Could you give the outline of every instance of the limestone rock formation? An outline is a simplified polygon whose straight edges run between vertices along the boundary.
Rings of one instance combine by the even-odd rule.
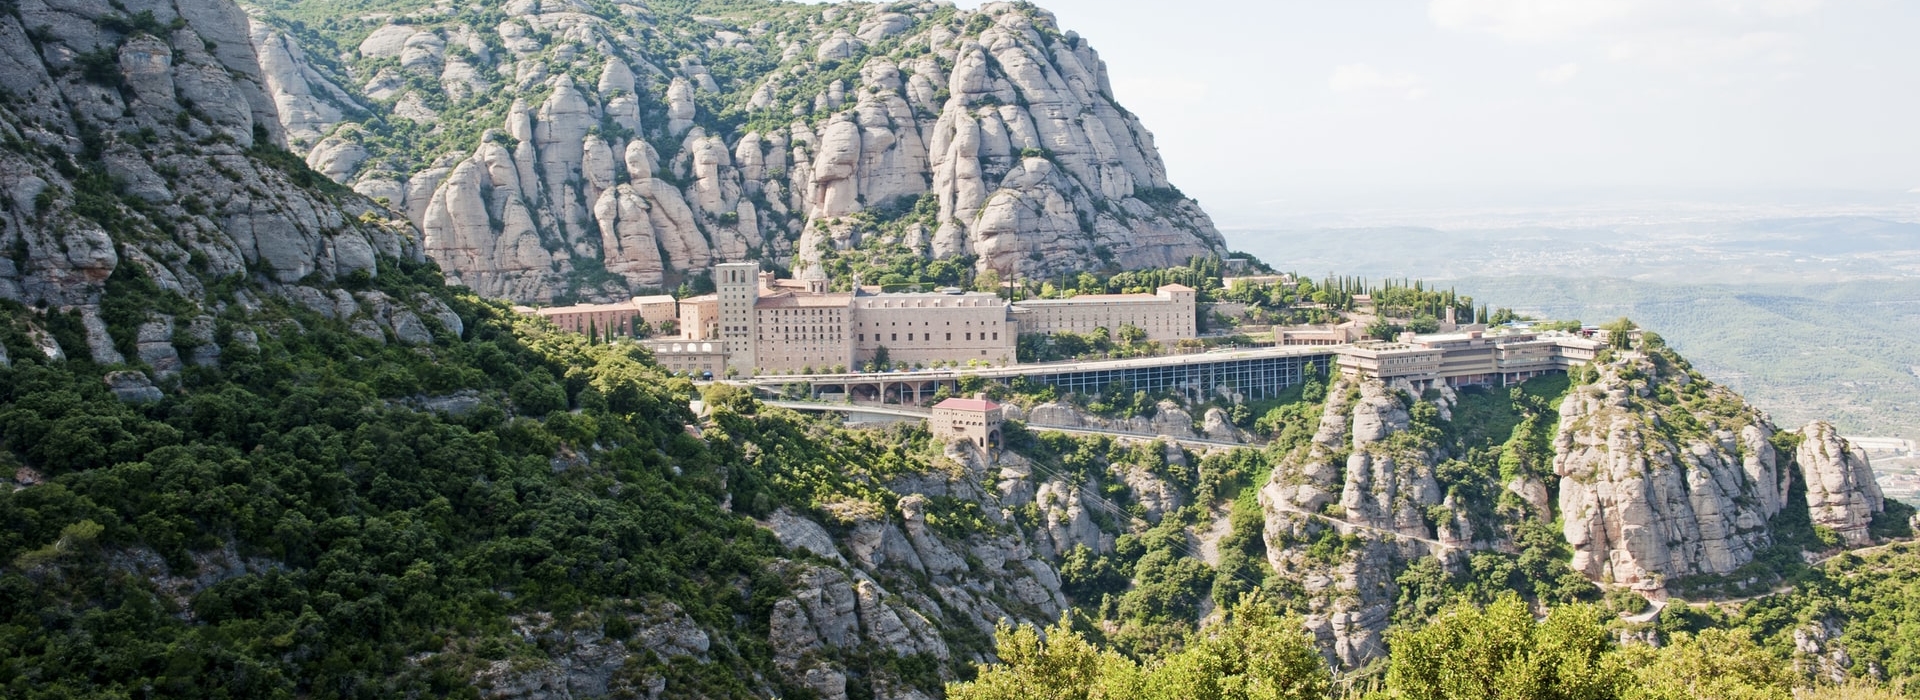
[[[765,524],[786,547],[798,551],[807,551],[843,565],[846,561],[837,550],[831,537],[820,525],[797,515],[791,509],[781,508],[769,516]]]
[[[1307,624],[1331,662],[1343,667],[1359,667],[1385,654],[1384,635],[1398,589],[1394,581],[1395,571],[1413,558],[1446,553],[1438,538],[1458,538],[1451,523],[1428,523],[1429,508],[1443,503],[1443,494],[1433,472],[1439,451],[1431,443],[1412,438],[1409,406],[1399,394],[1379,381],[1343,378],[1333,381],[1313,438],[1283,459],[1258,495],[1267,516],[1264,535],[1270,566],[1302,581],[1308,600]],[[1328,535],[1353,538],[1355,544],[1334,561],[1317,558],[1306,546]]]
[[[104,318],[99,305],[109,277],[136,280],[192,303],[209,303],[209,282],[238,276],[273,294],[302,281],[328,283],[354,274],[379,275],[384,260],[422,260],[416,235],[371,202],[350,192],[323,187],[286,149],[290,132],[327,175],[343,179],[365,160],[366,148],[335,126],[353,100],[307,63],[303,49],[250,18],[231,2],[209,0],[187,3],[30,3],[0,18],[0,86],[9,98],[0,113],[0,136],[32,147],[0,151],[0,247],[16,252],[0,265],[0,298],[80,318],[86,347],[59,348],[60,357],[82,353],[99,362],[145,364],[154,379],[165,380],[188,363],[208,365],[218,358],[211,320],[188,317]],[[76,69],[76,56],[103,57],[86,70]]]
[[[335,127],[349,111],[366,111],[352,96],[311,65],[303,48],[271,25],[254,16],[250,21],[250,38],[258,57],[262,77],[273,100],[279,121],[286,133],[289,147],[308,150]]]
[[[1598,365],[1594,381],[1575,387],[1561,407],[1554,470],[1561,477],[1559,502],[1567,540],[1574,549],[1574,568],[1599,581],[1657,591],[1669,577],[1729,573],[1771,542],[1767,523],[1783,506],[1792,473],[1783,466],[1768,441],[1775,431],[1766,418],[1721,387],[1689,387],[1703,379],[1657,355],[1630,354],[1614,362]],[[1714,405],[1738,406],[1730,415],[1710,413]],[[1662,396],[1689,398],[1679,405],[1661,400]]]
[[[658,670],[641,674],[622,673],[636,656],[650,654],[663,661],[684,658],[705,660],[711,645],[709,635],[673,602],[646,605],[635,611],[618,613],[632,634],[621,638],[607,635],[607,620],[558,620],[551,614],[542,612],[514,617],[512,632],[522,640],[550,651],[535,663],[498,661],[474,673],[471,681],[484,698],[557,698],[627,696],[659,697],[668,684]]]
[[[1561,479],[1559,504],[1569,542],[1575,549],[1574,567],[1594,578],[1653,591],[1670,577],[1733,572],[1774,541],[1768,522],[1788,504],[1790,490],[1804,486],[1811,521],[1840,535],[1849,546],[1868,543],[1873,516],[1884,509],[1884,500],[1863,452],[1840,438],[1830,425],[1816,422],[1800,432],[1798,449],[1786,454],[1775,448],[1777,427],[1727,389],[1709,384],[1668,351],[1657,351],[1629,354],[1595,367],[1592,382],[1575,386],[1562,408],[1554,465]]]
[[[1801,431],[1802,442],[1794,456],[1805,482],[1809,512],[1813,524],[1830,528],[1851,547],[1870,543],[1869,527],[1874,515],[1884,510],[1884,499],[1864,451],[1841,438],[1832,425],[1825,422],[1814,422]]]
[[[270,11],[257,11],[248,36],[287,142],[319,171],[401,211],[426,234],[428,252],[452,278],[486,295],[540,303],[562,298],[612,299],[678,282],[718,261],[763,258],[797,269],[867,240],[868,228],[894,225],[912,212],[926,256],[970,258],[979,269],[1030,276],[1112,265],[1131,268],[1174,265],[1224,248],[1207,215],[1168,182],[1150,133],[1115,101],[1104,63],[1083,38],[1060,29],[1052,15],[1025,3],[994,2],[954,13],[929,2],[717,9],[691,26],[689,52],[655,56],[653,11],[616,2],[617,14],[579,3],[518,1],[338,19],[352,41],[336,64]],[[736,55],[757,57],[765,68],[720,79],[707,63]],[[387,127],[390,118],[432,126],[432,142]],[[751,115],[745,125],[715,110]]]
[[[761,521],[789,548],[809,550],[827,560],[788,561],[782,575],[790,582],[790,594],[772,604],[768,639],[776,667],[789,683],[808,687],[823,697],[843,697],[865,690],[877,697],[923,697],[897,679],[858,675],[843,662],[848,656],[880,652],[902,658],[917,656],[943,661],[969,659],[949,644],[951,629],[962,628],[989,636],[1000,623],[1047,624],[1070,607],[1057,567],[1059,540],[1111,552],[1113,535],[1086,515],[1094,505],[1081,499],[1099,494],[1097,482],[1035,476],[1034,464],[1014,453],[987,455],[957,444],[929,471],[894,475],[884,489],[900,497],[890,510],[844,504],[826,506],[824,514],[779,508]],[[1129,480],[1137,491],[1158,493],[1158,508],[1178,506],[1177,489],[1137,464],[1114,464],[1110,476]],[[955,504],[971,504],[997,525],[960,535],[928,517]],[[1047,516],[1029,526],[1009,513],[1047,500],[1079,514],[1059,522]]]
[[[1148,436],[1163,436],[1173,438],[1196,438],[1192,415],[1178,404],[1168,399],[1156,403],[1152,416],[1135,416],[1123,418],[1109,418],[1093,414],[1070,404],[1055,402],[1042,403],[1025,410],[1020,417],[1035,426],[1070,428],[1087,428]]]

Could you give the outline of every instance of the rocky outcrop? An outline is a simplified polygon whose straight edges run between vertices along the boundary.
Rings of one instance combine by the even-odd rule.
[[[769,516],[763,525],[773,532],[782,544],[791,550],[809,552],[844,566],[846,562],[835,546],[834,541],[823,527],[811,520],[801,517],[788,508],[781,508]]]
[[[9,97],[0,113],[0,137],[32,147],[0,151],[0,247],[15,252],[0,267],[0,298],[81,316],[89,353],[98,363],[144,363],[157,379],[218,357],[208,323],[157,317],[108,328],[98,308],[109,276],[144,280],[163,293],[208,303],[209,280],[239,278],[274,290],[302,281],[325,283],[356,273],[378,275],[381,259],[420,259],[421,251],[411,232],[364,198],[313,186],[308,173],[283,151],[288,124],[310,137],[335,118],[320,105],[331,91],[303,66],[298,48],[253,23],[233,2],[206,0],[188,3],[29,3],[0,18],[0,85]],[[358,165],[354,143],[325,151],[324,167],[344,173]],[[93,63],[81,71],[74,61],[84,55]],[[282,102],[294,119],[281,123]]]
[[[427,251],[452,277],[484,294],[538,303],[564,296],[611,299],[676,282],[719,261],[764,258],[802,269],[830,249],[860,246],[874,226],[891,226],[911,212],[924,255],[968,258],[1001,274],[1035,276],[1099,266],[1168,266],[1223,249],[1208,216],[1169,184],[1150,132],[1115,102],[1104,64],[1083,38],[1060,30],[1052,14],[1023,3],[991,3],[954,14],[929,3],[723,9],[691,26],[690,44],[758,57],[768,69],[719,82],[699,53],[655,57],[641,27],[579,4],[510,2],[496,28],[473,27],[461,14],[424,9],[356,34],[340,70],[313,60],[268,11],[255,18],[249,39],[261,57],[263,80],[291,145],[327,176],[384,200],[427,234]],[[379,121],[378,113],[468,135],[445,162],[420,159],[406,135],[369,139],[359,125]],[[716,108],[753,116],[739,127]],[[481,36],[496,33],[501,52]]]
[[[1333,381],[1313,438],[1283,459],[1258,495],[1266,515],[1264,537],[1270,566],[1302,583],[1308,606],[1306,623],[1331,663],[1355,669],[1385,655],[1383,638],[1398,592],[1395,575],[1409,560],[1451,552],[1445,540],[1464,539],[1456,522],[1428,522],[1432,507],[1443,505],[1444,496],[1433,470],[1440,457],[1437,446],[1409,431],[1414,425],[1406,398],[1378,381],[1343,377]],[[1343,538],[1339,553],[1330,559],[1311,546],[1328,537]]]
[[[1792,473],[1783,467],[1768,440],[1775,431],[1766,418],[1721,387],[1691,385],[1703,379],[1663,357],[1633,353],[1596,367],[1593,381],[1575,387],[1560,408],[1561,424],[1555,439],[1554,472],[1561,477],[1559,501],[1567,541],[1574,549],[1573,567],[1597,581],[1656,591],[1671,577],[1728,573],[1744,564],[1772,541],[1767,522],[1782,508]],[[1738,406],[1738,412],[1715,414],[1713,406]]]
[[[154,386],[149,378],[141,372],[122,370],[108,373],[103,379],[109,390],[118,400],[128,403],[139,404],[158,402],[164,398],[164,394]]]
[[[344,90],[311,65],[303,48],[269,23],[256,16],[249,21],[249,35],[259,61],[260,70],[267,92],[272,96],[280,125],[285,130],[288,146],[304,152],[332,130],[349,112],[366,110]]]
[[[1342,377],[1327,390],[1329,395],[1312,441],[1282,462],[1262,492],[1262,499],[1269,509],[1321,514],[1347,528],[1431,541],[1449,533],[1437,532],[1450,524],[1427,522],[1429,508],[1442,504],[1443,494],[1433,470],[1440,457],[1438,446],[1423,440],[1393,439],[1413,426],[1408,406],[1403,396],[1376,380],[1356,380]]]
[[[1136,416],[1124,418],[1108,418],[1091,413],[1072,404],[1057,402],[1042,403],[1025,410],[1023,417],[1025,421],[1036,427],[1082,428],[1150,436],[1163,436],[1175,438],[1195,438],[1194,422],[1191,414],[1172,400],[1160,400],[1151,416]]]
[[[1226,442],[1250,442],[1251,440],[1247,433],[1234,425],[1225,411],[1217,407],[1210,407],[1204,412],[1202,434],[1207,439]]]
[[[1884,498],[1864,451],[1840,437],[1833,426],[1825,422],[1814,422],[1799,432],[1802,439],[1794,456],[1804,480],[1810,518],[1813,525],[1831,528],[1848,546],[1859,546],[1871,542],[1869,528],[1875,515],[1884,510]]]
[[[660,697],[669,690],[667,679],[655,669],[639,674],[625,672],[635,660],[649,655],[664,662],[684,657],[705,661],[711,644],[709,635],[671,601],[639,605],[637,610],[614,613],[623,618],[619,627],[632,633],[612,637],[607,630],[616,628],[607,621],[582,614],[579,619],[563,621],[544,611],[513,617],[512,632],[522,640],[546,651],[540,661],[497,661],[474,673],[472,680],[482,697],[501,699],[573,698],[578,697]]]
[[[829,504],[820,509],[836,522],[829,528],[798,511],[781,509],[767,515],[762,524],[791,549],[810,551],[822,558],[787,562],[783,571],[791,594],[773,603],[768,636],[776,667],[788,682],[810,688],[824,698],[871,693],[874,697],[926,697],[897,678],[863,672],[846,660],[878,652],[901,658],[920,657],[941,662],[945,678],[954,665],[979,660],[950,647],[948,630],[963,628],[988,636],[1003,622],[1046,624],[1070,608],[1055,563],[1059,540],[1111,552],[1114,535],[1088,517],[1100,485],[1090,480],[1035,478],[1036,465],[1015,453],[990,454],[950,445],[943,457],[924,470],[892,475],[883,492],[899,495],[892,508],[881,510],[868,504]],[[1149,473],[1130,477],[1136,491],[1163,491],[1161,509],[1177,505],[1176,488]],[[1018,519],[1012,513],[1045,502],[1075,512],[1062,521],[1042,514],[1040,523]],[[995,525],[958,532],[952,526],[955,508],[973,509]],[[1142,470],[1143,465],[1115,463],[1108,470],[1113,478]]]

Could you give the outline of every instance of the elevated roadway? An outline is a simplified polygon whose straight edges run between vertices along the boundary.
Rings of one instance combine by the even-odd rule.
[[[1274,346],[1256,348],[1121,359],[1022,364],[1000,367],[950,368],[889,372],[762,376],[731,381],[776,394],[792,386],[806,386],[810,399],[832,393],[860,402],[892,404],[918,404],[931,398],[942,386],[955,390],[962,379],[972,378],[1004,384],[1020,381],[1053,387],[1062,393],[1100,394],[1117,383],[1154,394],[1173,392],[1201,402],[1221,391],[1232,392],[1245,401],[1269,398],[1301,382],[1314,370],[1325,371],[1333,365],[1337,346]]]

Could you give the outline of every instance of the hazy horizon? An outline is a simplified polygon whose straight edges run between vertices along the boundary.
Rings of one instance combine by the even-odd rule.
[[[1196,198],[1224,230],[1293,225],[1338,225],[1343,216],[1569,207],[1766,206],[1809,215],[1876,212],[1905,220],[1920,217],[1920,80],[1920,45],[1908,40],[1920,27],[1920,5],[1889,0],[1710,0],[1699,2],[1540,0],[1399,0],[1371,3],[1248,2],[1195,0],[1173,10],[1141,0],[1044,0],[1064,29],[1084,35],[1108,63],[1117,99],[1152,130],[1174,184]]]

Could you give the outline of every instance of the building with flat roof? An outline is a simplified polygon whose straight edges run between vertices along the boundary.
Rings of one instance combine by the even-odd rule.
[[[755,303],[753,328],[755,367],[757,371],[802,373],[825,372],[852,366],[854,346],[848,323],[854,314],[852,293],[832,293],[763,287]]]
[[[1511,384],[1591,362],[1605,343],[1579,335],[1564,333],[1520,333],[1488,334],[1478,330],[1463,333],[1403,336],[1399,341],[1367,342],[1337,349],[1337,361],[1342,369],[1362,376],[1391,381],[1403,380],[1417,387]]]
[[[1349,322],[1316,326],[1277,326],[1272,329],[1276,345],[1289,346],[1324,346],[1341,345],[1353,342],[1361,336],[1362,330],[1356,322]]]
[[[718,342],[712,341],[671,340],[650,344],[658,364],[669,371],[700,376],[711,374],[718,377],[725,372],[727,356]]]
[[[718,336],[728,357],[728,369],[739,374],[751,375],[756,366],[754,323],[756,319],[754,308],[759,296],[759,265],[756,261],[716,264],[713,276],[716,287],[718,314]]]
[[[679,321],[680,329],[679,338],[685,340],[709,340],[717,338],[719,325],[717,293],[684,298],[679,301]]]
[[[602,335],[632,336],[641,321],[656,329],[663,323],[677,319],[678,303],[669,295],[655,295],[631,298],[623,301],[605,304],[584,304],[534,309],[533,313],[549,320],[564,330],[580,333],[596,332]]]
[[[1198,294],[1193,288],[1177,284],[1159,287],[1154,294],[1109,294],[1081,295],[1069,298],[1023,300],[1013,304],[1013,314],[1021,333],[1052,333],[1064,331],[1084,334],[1104,329],[1116,335],[1123,326],[1132,325],[1145,331],[1147,340],[1167,341],[1195,337],[1197,333],[1196,307]]]
[[[1014,363],[1017,335],[1006,301],[991,293],[950,291],[933,293],[858,295],[852,299],[855,360],[860,364],[875,360],[884,347],[891,362],[921,364],[980,361],[999,366]]]
[[[679,301],[680,337],[648,342],[662,365],[670,368],[708,363],[707,348],[686,341],[712,341],[725,358],[720,374],[826,373],[860,368],[884,358],[893,365],[925,366],[941,364],[1014,364],[1019,333],[1118,331],[1129,324],[1144,330],[1149,340],[1171,341],[1195,336],[1197,291],[1181,285],[1164,285],[1154,294],[1086,295],[1067,299],[1009,302],[995,294],[951,288],[932,292],[889,293],[856,282],[849,291],[830,291],[827,279],[778,279],[752,262],[718,264],[714,272],[716,293]],[[700,356],[682,361],[675,356],[682,352]]]
[[[952,442],[968,442],[984,450],[1000,448],[1003,444],[1001,430],[1004,419],[1002,406],[982,395],[971,398],[949,398],[933,406],[928,422],[929,431],[936,439]]]

